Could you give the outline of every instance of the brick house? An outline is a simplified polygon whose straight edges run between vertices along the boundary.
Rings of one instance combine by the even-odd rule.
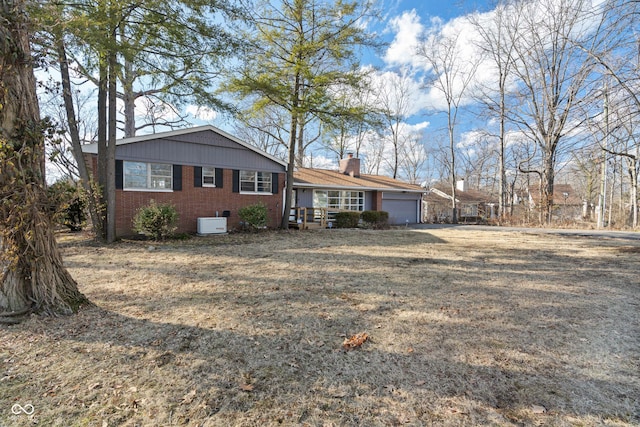
[[[334,170],[307,168],[299,168],[294,171],[294,207],[322,208],[340,210],[364,211],[368,210],[385,211],[389,213],[389,224],[413,224],[421,222],[421,202],[424,189],[417,185],[406,183],[386,176],[361,174],[359,159],[350,154],[347,158],[340,160],[338,170]]]
[[[178,232],[195,233],[198,229],[198,218],[226,217],[228,230],[240,227],[239,208],[261,202],[266,205],[269,213],[268,226],[279,227],[282,216],[286,175],[286,163],[212,126],[202,126],[122,139],[116,142],[116,235],[121,236],[136,234],[132,229],[132,220],[139,208],[148,204],[152,199],[159,203],[171,203],[177,208],[179,215]],[[82,146],[88,165],[95,175],[97,169],[97,143]]]

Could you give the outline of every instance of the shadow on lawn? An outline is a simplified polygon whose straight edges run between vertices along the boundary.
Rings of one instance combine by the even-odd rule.
[[[297,312],[280,331],[247,334],[234,330],[232,325],[221,325],[216,329],[133,318],[99,308],[90,308],[73,318],[55,320],[66,325],[52,329],[50,339],[72,348],[79,359],[78,366],[93,365],[81,381],[80,390],[98,381],[104,396],[116,391],[118,382],[103,381],[106,372],[126,372],[127,386],[136,389],[129,398],[140,402],[138,410],[131,412],[129,421],[144,421],[151,412],[178,420],[202,421],[210,417],[221,422],[249,421],[303,423],[334,422],[341,425],[363,425],[409,423],[417,424],[437,422],[482,424],[529,423],[542,420],[565,420],[569,417],[595,417],[599,419],[621,419],[631,423],[640,421],[635,403],[640,396],[636,381],[578,374],[570,367],[557,365],[534,349],[518,349],[543,361],[529,367],[526,361],[477,361],[453,348],[448,324],[425,325],[425,343],[398,342],[394,347],[378,338],[393,332],[373,329],[373,338],[359,349],[347,352],[341,349],[343,330],[368,327],[367,322],[383,319],[389,313],[365,319],[358,313],[342,312],[343,317],[330,321],[310,312]],[[542,404],[549,412],[545,415],[534,415],[529,408]],[[458,337],[464,341],[473,339],[473,325],[468,325],[467,336]],[[247,322],[260,323],[260,316],[247,315]],[[146,406],[140,396],[147,396],[155,407]],[[478,335],[479,346],[489,345]],[[79,416],[88,410],[73,408]],[[303,325],[314,325],[314,330],[302,329]],[[161,424],[166,424],[168,419],[155,418]],[[496,357],[506,352],[492,350]],[[490,336],[496,336],[496,331],[485,331]]]
[[[170,250],[161,246],[140,269],[164,282],[182,282],[183,290],[174,289],[168,302],[162,292],[142,297],[101,291],[94,295],[109,305],[140,309],[134,317],[99,308],[86,309],[75,318],[52,320],[51,340],[78,347],[75,356],[94,366],[81,380],[90,386],[97,372],[127,372],[138,397],[147,393],[151,407],[130,412],[129,422],[144,421],[147,414],[156,411],[161,425],[169,418],[196,421],[212,417],[220,423],[319,424],[330,421],[340,425],[448,424],[570,423],[571,417],[582,417],[585,423],[609,419],[640,423],[640,388],[635,371],[639,364],[636,341],[623,345],[618,342],[639,335],[637,316],[624,326],[597,296],[614,293],[621,305],[638,300],[632,285],[636,268],[619,269],[608,260],[586,261],[548,251],[514,249],[507,252],[476,251],[459,262],[437,254],[402,256],[402,245],[416,241],[415,234],[392,240],[377,239],[373,233],[357,241],[356,246],[388,246],[389,256],[373,256],[349,252],[348,241],[332,236],[311,246],[303,239],[264,252],[263,247],[231,250],[227,253],[248,268],[228,271],[213,258],[203,260],[197,269],[169,260]],[[275,284],[272,274],[259,268],[266,261],[288,266],[290,251],[303,249],[309,258],[287,278]],[[340,348],[345,337],[365,330],[373,337],[360,349],[346,353]],[[589,328],[602,328],[602,345],[580,341]],[[613,352],[603,371],[593,371],[588,360]],[[201,314],[210,311],[217,320],[198,324],[187,316],[190,310]],[[96,263],[71,262],[75,268],[109,268]],[[532,405],[544,406],[548,411],[544,416],[531,413]],[[193,290],[187,284],[205,281],[212,286]],[[322,251],[337,245],[346,249],[338,254]],[[101,390],[108,394],[116,384],[103,383]],[[610,321],[617,325],[617,338],[607,327]],[[428,237],[419,243],[443,244]],[[500,278],[505,285],[492,286]]]

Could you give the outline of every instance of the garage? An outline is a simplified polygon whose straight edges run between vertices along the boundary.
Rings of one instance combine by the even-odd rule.
[[[420,198],[420,194],[410,193],[394,193],[384,192],[382,198],[382,210],[389,213],[389,224],[404,224],[408,223],[413,224],[418,223],[419,216]]]

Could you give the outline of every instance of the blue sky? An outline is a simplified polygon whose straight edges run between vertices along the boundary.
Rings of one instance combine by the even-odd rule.
[[[467,13],[474,10],[484,10],[487,6],[487,1],[469,0],[442,0],[438,1],[430,0],[387,0],[388,6],[388,12],[393,15],[397,15],[408,10],[415,10],[419,16],[426,18],[433,17],[439,17],[448,20]]]

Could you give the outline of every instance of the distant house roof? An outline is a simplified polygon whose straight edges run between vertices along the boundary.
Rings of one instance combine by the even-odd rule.
[[[456,198],[458,202],[464,204],[487,203],[497,203],[497,201],[488,194],[480,191],[469,189],[465,191],[457,189],[456,192]],[[445,199],[451,200],[451,187],[443,184],[430,187],[430,190],[425,197],[425,201],[442,201],[443,197]]]
[[[116,141],[116,146],[148,141],[163,139],[169,139],[188,134],[210,131],[222,136],[240,145],[265,157],[286,167],[288,163],[265,152],[250,144],[245,142],[230,134],[225,132],[218,128],[211,125],[204,125],[195,127],[180,129],[164,132],[155,133],[127,138],[120,139]],[[82,146],[82,152],[90,154],[97,154],[98,148],[97,143],[87,144]]]
[[[578,195],[570,184],[554,184],[553,189],[553,205],[570,205],[577,206],[583,204],[582,198]],[[529,188],[529,195],[532,201],[537,201],[540,196],[540,185],[531,185]]]
[[[423,193],[425,190],[420,186],[403,182],[393,178],[377,175],[369,175],[363,174],[358,177],[353,177],[333,170],[305,168],[300,168],[294,171],[294,187],[305,188],[332,188],[341,189],[391,191],[402,191],[418,193]]]

